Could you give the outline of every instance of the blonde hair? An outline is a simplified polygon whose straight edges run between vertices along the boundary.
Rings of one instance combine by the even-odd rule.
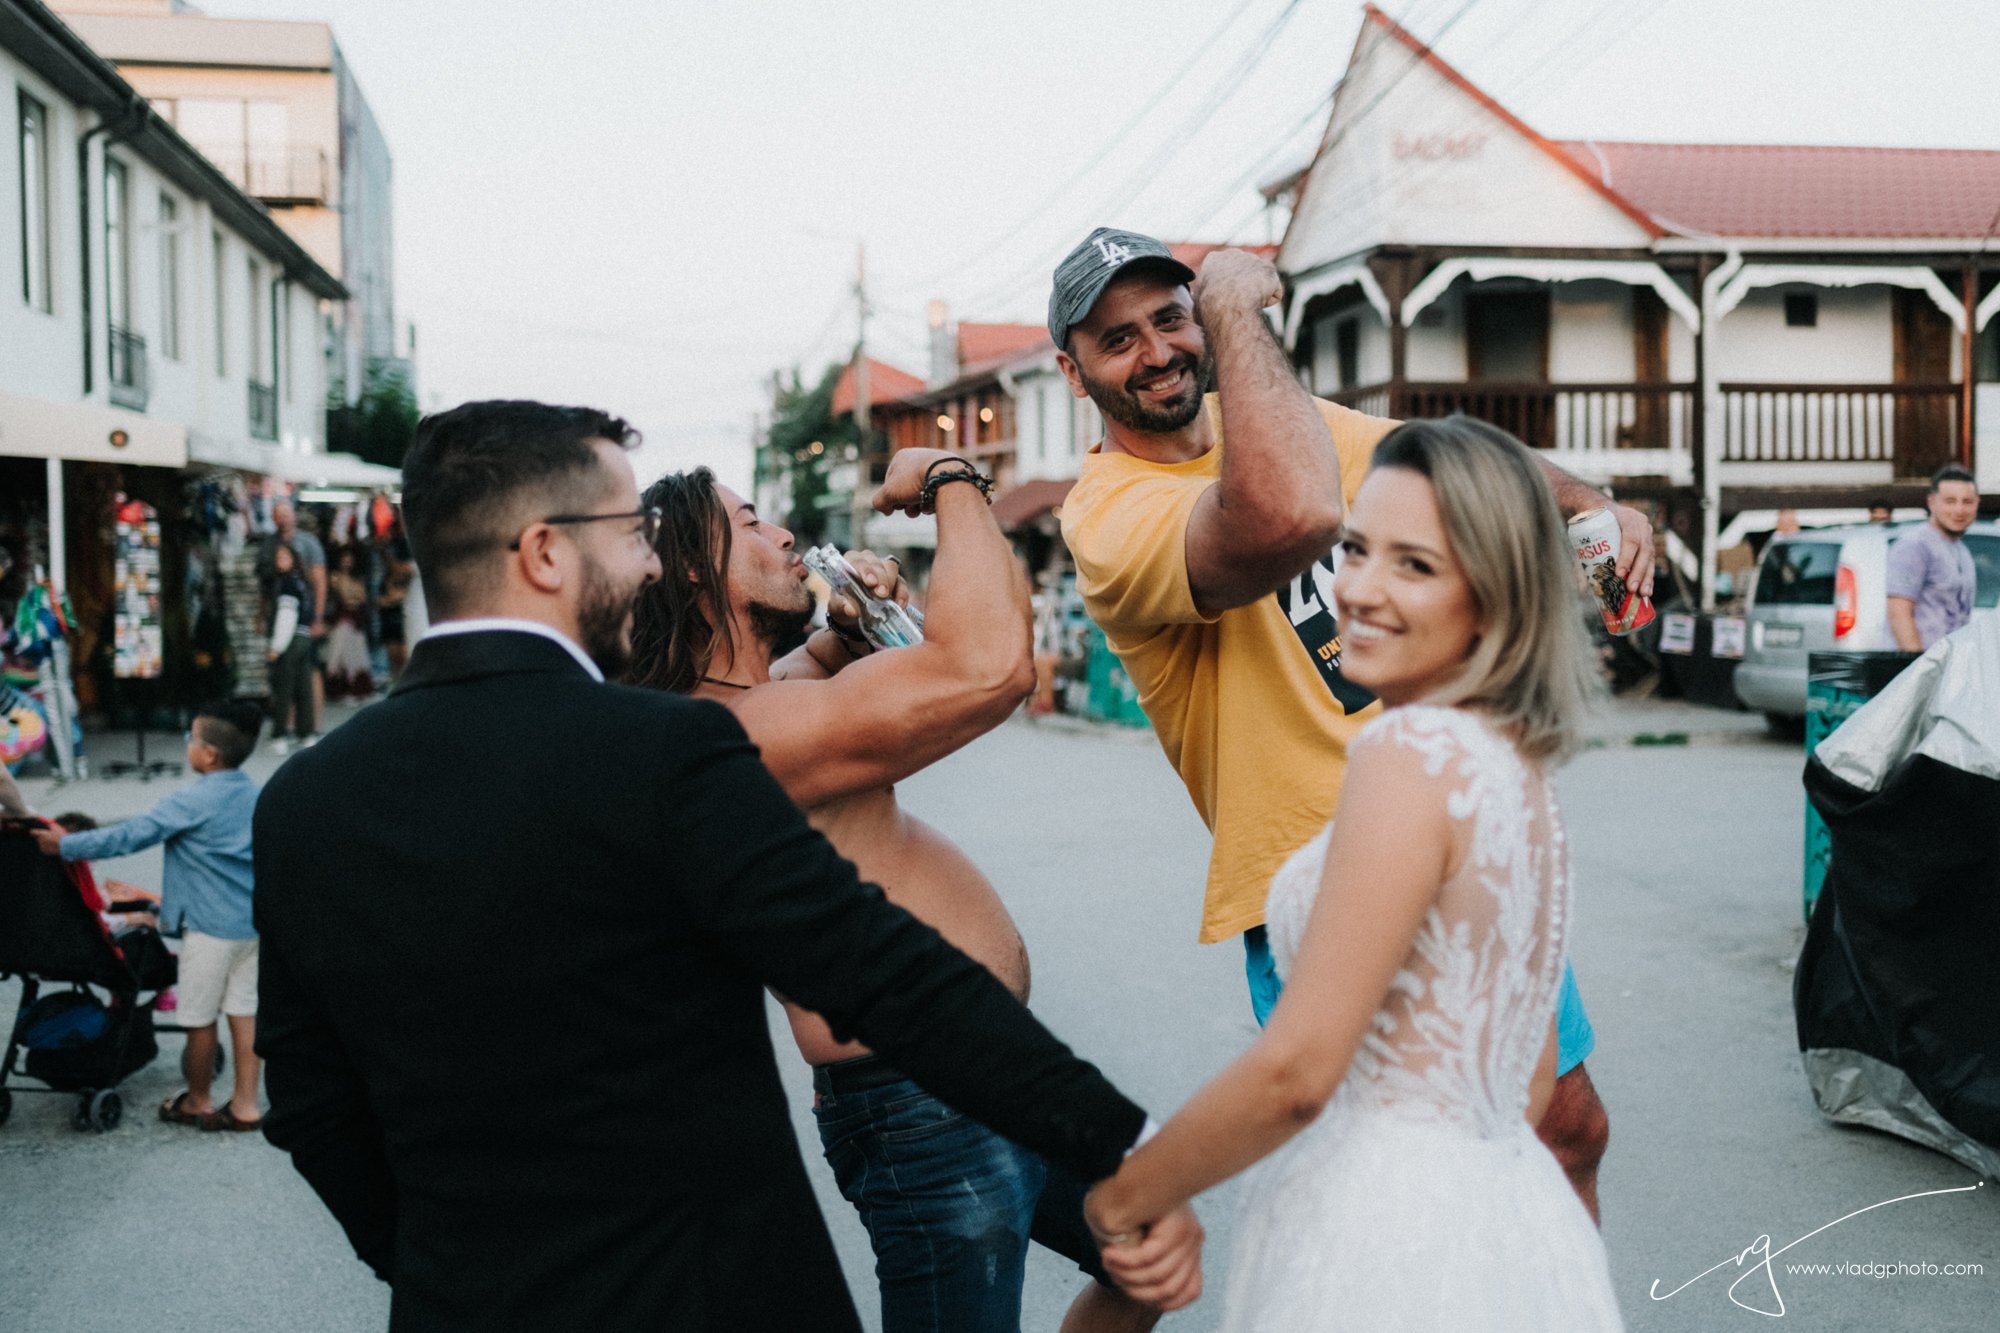
[[[1473,595],[1480,634],[1461,674],[1429,703],[1478,705],[1513,736],[1524,753],[1538,760],[1561,760],[1576,750],[1584,715],[1601,686],[1581,613],[1577,565],[1552,490],[1527,446],[1491,424],[1456,414],[1442,420],[1410,421],[1388,434],[1377,447],[1371,468],[1403,468],[1429,479],[1450,541]]]

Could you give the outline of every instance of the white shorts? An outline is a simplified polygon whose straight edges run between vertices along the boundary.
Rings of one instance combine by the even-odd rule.
[[[200,1029],[216,1022],[219,1014],[253,1016],[257,1009],[259,962],[259,940],[254,937],[242,940],[217,938],[190,929],[185,932],[179,952],[176,1019],[180,1026]]]

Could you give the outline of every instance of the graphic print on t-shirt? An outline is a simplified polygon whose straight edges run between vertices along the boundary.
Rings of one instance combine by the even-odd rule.
[[[1375,701],[1371,692],[1347,680],[1340,671],[1341,645],[1334,609],[1333,582],[1341,553],[1337,547],[1275,591],[1277,601],[1343,712],[1350,715]]]

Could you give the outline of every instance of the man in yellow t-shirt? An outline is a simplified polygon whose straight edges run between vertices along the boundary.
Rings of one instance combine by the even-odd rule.
[[[1347,748],[1375,701],[1340,674],[1340,637],[1331,592],[1340,526],[1379,440],[1398,424],[1310,397],[1262,313],[1283,291],[1272,265],[1240,250],[1214,251],[1197,276],[1152,237],[1099,228],[1057,268],[1048,324],[1072,391],[1095,402],[1105,419],[1105,439],[1088,454],[1061,516],[1085,605],[1130,675],[1163,747],[1214,837],[1200,932],[1203,943],[1243,934],[1254,1011],[1261,1023],[1279,992],[1262,927],[1266,890],[1277,867],[1334,816]],[[1578,1151],[1551,1143],[1594,1210],[1594,1165],[1603,1148],[1603,1111],[1580,1068],[1592,1038],[1572,981],[1565,979],[1558,1110],[1579,1110]],[[1645,517],[1613,505],[1624,537],[1620,569],[1640,593],[1650,593],[1653,542]],[[1611,504],[1601,493],[1544,463],[1565,514]]]

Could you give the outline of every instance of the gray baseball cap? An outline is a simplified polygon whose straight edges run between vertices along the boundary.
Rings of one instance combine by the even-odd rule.
[[[1158,267],[1183,283],[1193,283],[1195,271],[1174,257],[1170,249],[1157,239],[1127,231],[1099,227],[1069,253],[1055,269],[1048,311],[1048,328],[1055,345],[1061,349],[1071,328],[1087,317],[1107,286],[1127,269],[1142,263]]]

